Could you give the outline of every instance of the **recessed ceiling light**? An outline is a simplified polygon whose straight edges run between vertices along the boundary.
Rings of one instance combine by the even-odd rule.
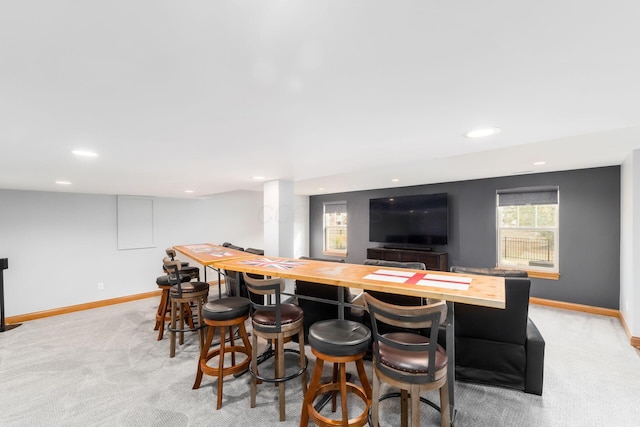
[[[486,137],[494,135],[500,132],[500,128],[485,128],[481,129],[478,129],[470,131],[464,134],[465,137],[473,139]]]
[[[398,182],[401,181],[397,178],[394,178],[390,181],[394,182]]]
[[[98,155],[97,153],[89,151],[83,150],[73,150],[72,152],[74,155],[86,157],[97,157]]]
[[[62,180],[59,180],[55,181],[56,184],[61,185],[71,185],[71,182],[69,181]]]
[[[183,192],[188,193],[194,193],[194,190],[186,190]]]
[[[266,178],[262,176],[253,176],[252,179],[257,180],[263,180]]]
[[[326,189],[324,187],[320,187],[319,186],[318,191],[323,191]]]
[[[546,163],[546,161],[537,161],[533,163],[533,165],[538,166],[545,165]]]

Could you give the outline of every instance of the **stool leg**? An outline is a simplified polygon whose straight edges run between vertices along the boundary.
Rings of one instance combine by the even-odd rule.
[[[411,423],[412,427],[414,426],[419,427],[420,425],[420,389],[419,385],[411,385]]]
[[[379,427],[379,417],[378,419],[379,402],[380,382],[374,367],[373,379],[372,402],[372,417],[373,427]]]
[[[234,337],[233,326],[229,326],[228,328],[230,339],[230,344],[232,347],[235,346]],[[231,355],[231,364],[234,365],[236,364],[235,357],[235,352],[232,352]]]
[[[165,308],[165,301],[166,295],[164,290],[162,290],[162,292],[160,302],[157,310],[156,317],[156,322],[154,326],[154,330],[158,330],[160,325],[161,317],[161,316],[165,315],[166,311],[163,312],[163,308]]]
[[[183,333],[185,320],[184,311],[185,303],[181,301],[179,304],[180,308],[181,315],[179,321],[180,321],[179,326],[180,330],[179,335],[179,345],[183,345],[184,343],[184,331]]]
[[[308,388],[309,392],[304,394],[304,399],[300,423],[300,427],[307,427],[309,420],[309,406],[313,405],[314,395],[313,397],[314,392],[319,386],[323,370],[324,360],[317,357],[311,381]]]
[[[156,328],[153,329],[158,331],[158,336],[157,340],[162,340],[165,328],[165,323],[167,316],[170,312],[170,304],[169,289],[163,289],[160,303],[156,317]]]
[[[192,389],[198,389],[201,383],[203,375],[202,364],[206,362],[206,358],[208,351],[208,349],[211,345],[215,332],[216,326],[209,326],[206,339],[205,344],[201,349],[200,356],[198,362],[196,377],[194,384]]]
[[[347,426],[349,420],[348,416],[347,395],[347,387],[346,368],[345,363],[339,363],[340,377],[340,386],[341,402],[342,418],[343,426]]]
[[[176,325],[176,314],[177,316],[176,309],[177,311],[176,302],[171,298],[171,322],[170,343],[170,357],[175,357],[176,337],[176,331],[175,333]]]
[[[257,336],[254,332],[252,335],[253,337],[252,354],[251,369],[253,369],[255,374],[258,374],[257,353]],[[250,390],[251,398],[251,408],[255,408],[256,404],[256,385],[257,381],[256,377],[252,375],[251,378]]]
[[[282,378],[284,375],[284,337],[280,336],[277,340],[277,357],[276,364],[277,362],[276,378]],[[284,381],[278,382],[279,394],[279,403],[280,421],[286,421],[285,406],[285,385]]]
[[[449,403],[449,397],[448,382],[445,382],[440,389],[440,396],[441,418],[441,427],[450,427],[451,425]]]
[[[357,371],[360,379],[361,384],[364,390],[367,397],[371,400],[372,396],[372,390],[367,377],[363,361],[363,359],[358,359],[356,362]]]
[[[244,322],[241,322],[239,326],[240,335],[242,340],[245,347],[246,348],[250,350],[252,349],[252,347],[250,343]]]
[[[202,313],[202,299],[198,297],[197,301],[198,321],[198,331],[199,343],[200,349],[202,349],[204,345],[204,333]]]
[[[192,329],[194,329],[193,318],[193,314],[190,307],[189,303],[185,303],[181,305],[183,310],[184,319],[186,319],[187,325]],[[183,327],[180,329],[184,329],[184,325]]]
[[[338,382],[338,363],[333,363],[332,377],[332,381],[334,384]],[[332,393],[332,412],[335,412],[337,408],[337,390],[334,390],[330,393]]]
[[[303,369],[306,364],[305,345],[303,331],[298,334],[299,343],[300,361],[300,368]],[[307,388],[307,371],[305,370],[301,376],[301,380],[303,395],[306,394]]]
[[[408,398],[408,394],[407,390],[401,390],[401,427],[408,427],[408,406],[407,402]]]
[[[225,351],[225,328],[220,326],[220,342],[219,346],[220,350],[219,356],[218,379],[217,377],[218,382],[217,389],[218,389],[217,402],[217,411],[221,408],[222,404],[223,384],[224,357]]]

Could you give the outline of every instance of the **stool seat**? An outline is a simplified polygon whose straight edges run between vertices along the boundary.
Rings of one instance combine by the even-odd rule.
[[[172,284],[168,275],[163,275],[156,278],[156,284],[159,286],[169,286]],[[180,274],[180,281],[184,283],[185,282],[187,282],[191,280],[191,276],[187,274]]]
[[[371,332],[367,327],[360,323],[348,320],[332,319],[314,323],[310,329],[308,339],[310,346],[322,353],[333,356],[346,356],[359,354],[367,350],[371,339]]]
[[[203,317],[205,320],[220,321],[230,320],[247,315],[250,310],[250,303],[247,298],[239,297],[228,297],[208,302],[203,307]]]
[[[181,290],[183,295],[205,291],[209,289],[209,284],[205,282],[192,282],[188,281],[181,284]],[[180,292],[178,285],[173,285],[170,290],[170,294],[173,298],[179,296]]]
[[[304,313],[300,307],[294,304],[284,303],[281,306],[281,324],[285,325],[294,323],[303,319]],[[254,326],[263,325],[272,328],[277,324],[275,311],[263,310],[256,310],[252,317]]]
[[[429,356],[428,351],[415,351],[401,350],[390,346],[380,341],[376,346],[380,356],[380,362],[397,370],[412,373],[427,374],[429,369]],[[429,344],[429,339],[419,334],[406,332],[394,332],[382,335],[391,341],[402,343],[409,345],[414,344]],[[447,367],[448,358],[445,350],[440,344],[436,345],[435,364],[436,371],[441,371]]]

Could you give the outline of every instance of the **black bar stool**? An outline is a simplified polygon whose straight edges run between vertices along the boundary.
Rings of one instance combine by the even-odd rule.
[[[245,326],[245,321],[249,318],[250,304],[248,298],[238,297],[228,297],[206,303],[202,309],[204,323],[208,328],[207,336],[201,351],[193,390],[199,388],[204,374],[217,377],[217,410],[222,408],[223,380],[224,376],[247,371],[251,358],[251,346]],[[217,328],[220,338],[219,345],[210,349]],[[234,336],[236,326],[243,345],[235,345]],[[227,353],[231,353],[231,365],[224,367],[225,357]],[[206,362],[218,356],[218,366],[209,366]],[[236,353],[244,354],[244,359],[236,364]],[[230,347],[226,345],[226,330],[228,330]]]
[[[158,335],[157,340],[162,340],[165,328],[165,323],[170,322],[171,320],[170,311],[171,313],[170,298],[169,294],[172,283],[168,274],[161,276],[157,277],[156,282],[157,285],[162,291],[159,305],[156,314],[156,321],[154,326],[154,330],[158,330]],[[180,282],[187,282],[191,280],[191,276],[187,274],[180,274]],[[190,307],[186,306],[185,309],[188,313],[184,313],[189,322],[191,318],[191,312]],[[189,325],[193,327],[192,321]]]
[[[336,319],[315,322],[310,328],[308,338],[313,353],[316,357],[316,362],[312,378],[303,403],[300,426],[307,426],[309,419],[321,427],[339,426],[360,427],[367,423],[367,417],[371,403],[372,390],[365,372],[363,359],[367,352],[371,339],[371,332],[367,327],[355,321]],[[336,395],[339,391],[341,398],[341,419],[336,420],[321,415],[314,406],[314,402],[317,397],[328,392],[332,393],[332,412],[336,411]],[[349,418],[348,407],[348,396],[349,392],[363,400],[366,409],[357,417]],[[361,386],[347,381],[345,364],[350,362],[355,362],[360,380]],[[320,384],[324,361],[333,363],[333,377],[330,383]]]
[[[184,342],[184,332],[191,330],[198,332],[200,349],[202,348],[204,340],[203,334],[202,311],[203,303],[207,301],[209,289],[209,284],[204,282],[181,282],[179,277],[180,273],[181,265],[180,261],[172,261],[168,258],[165,258],[164,265],[169,273],[170,280],[172,284],[169,292],[169,296],[171,301],[171,322],[168,330],[171,336],[170,347],[170,357],[175,357],[176,341],[176,334],[179,333],[179,343],[181,346]],[[198,325],[194,328],[185,328],[185,321],[189,322],[185,315],[186,310],[192,303],[196,305]],[[176,326],[179,320],[179,327]]]

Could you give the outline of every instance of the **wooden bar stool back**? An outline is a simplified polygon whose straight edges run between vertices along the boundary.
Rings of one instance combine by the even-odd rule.
[[[303,394],[307,389],[307,377],[306,373],[307,363],[304,346],[303,310],[295,304],[281,302],[281,293],[284,289],[285,283],[281,278],[263,279],[257,279],[243,273],[245,283],[250,294],[263,297],[265,302],[261,303],[254,302],[256,298],[250,299],[253,310],[252,316],[252,358],[250,366],[251,380],[251,408],[256,407],[256,385],[258,381],[277,383],[279,390],[279,409],[280,421],[285,421],[285,381],[301,376]],[[258,336],[275,344],[275,375],[270,377],[260,375],[258,369],[257,342]],[[285,375],[285,352],[292,352],[299,353],[299,363],[300,369],[289,375]],[[290,341],[296,334],[299,339],[299,351],[284,348],[285,341]]]
[[[181,265],[181,273],[190,275],[192,280],[200,281],[200,268],[195,266],[190,266],[188,262],[182,261],[175,259],[176,255],[176,251],[172,248],[167,248],[165,251],[167,256],[172,261],[180,261]]]
[[[440,412],[441,427],[450,427],[450,417],[447,376],[447,353],[437,342],[439,325],[445,321],[447,310],[446,302],[440,301],[429,305],[408,307],[385,303],[365,292],[365,305],[371,316],[373,341],[373,388],[370,424],[374,427],[379,427],[378,414],[379,401],[391,397],[401,397],[401,426],[408,426],[408,399],[411,398],[411,427],[420,427],[420,402],[426,403]],[[420,398],[420,391],[440,390],[440,407],[424,398]],[[380,380],[401,390],[401,393],[391,393],[380,397]],[[379,323],[407,329],[407,331],[393,332],[379,334]],[[419,331],[430,327],[429,337],[421,335]]]

